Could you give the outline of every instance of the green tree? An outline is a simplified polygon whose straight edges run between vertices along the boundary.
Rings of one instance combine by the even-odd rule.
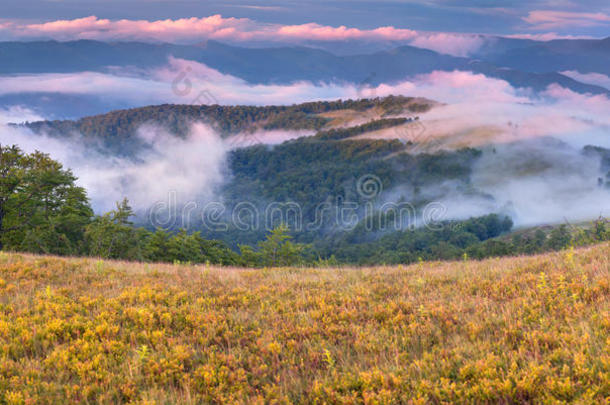
[[[239,245],[240,255],[239,260],[239,264],[245,267],[258,267],[262,266],[262,255],[258,252],[250,245]]]
[[[185,229],[181,229],[177,234],[171,237],[168,243],[168,254],[172,261],[188,262],[195,263],[201,263],[205,261],[205,256],[202,250],[202,245],[203,239],[198,231],[189,235]]]
[[[290,242],[292,238],[288,233],[289,229],[284,225],[280,225],[270,232],[265,241],[259,242],[258,246],[262,264],[266,266],[288,266],[302,264],[304,261],[304,256],[307,245]]]
[[[606,241],[610,239],[610,228],[608,225],[610,222],[607,218],[599,217],[593,224],[593,236],[596,241]]]
[[[230,249],[224,243],[214,240],[208,240],[203,238],[199,232],[188,234],[186,230],[181,229],[178,233],[168,239],[166,245],[166,255],[167,261],[176,261],[192,263],[204,263],[230,265],[238,263],[238,255]]]
[[[565,248],[570,245],[572,241],[572,237],[567,225],[563,224],[558,227],[554,228],[551,232],[546,242],[548,248],[552,250],[560,250]]]
[[[147,238],[144,248],[144,256],[147,261],[154,262],[171,262],[172,260],[169,253],[169,242],[172,235],[167,231],[159,228]]]
[[[62,165],[40,151],[28,155],[16,146],[0,146],[0,248],[28,251],[39,253],[70,254],[81,254],[84,229],[93,215],[84,189],[75,185],[76,178],[70,170],[64,169]]]
[[[134,228],[129,218],[133,216],[133,211],[126,199],[116,205],[116,209],[95,218],[87,227],[85,231],[85,239],[88,250],[88,254],[99,257],[113,259],[138,260],[142,260],[143,256],[141,250],[141,241],[146,235],[146,230]]]

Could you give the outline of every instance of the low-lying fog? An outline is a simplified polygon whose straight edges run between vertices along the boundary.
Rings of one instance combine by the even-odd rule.
[[[319,85],[303,82],[288,86],[255,86],[192,62],[173,60],[166,69],[154,72],[147,79],[98,74],[104,80],[84,81],[77,75],[40,75],[38,85],[58,90],[73,89],[84,94],[105,95],[112,98],[135,97],[144,105],[151,101],[185,103],[184,98],[169,90],[176,75],[188,66],[192,88],[205,88],[222,104],[289,104],[305,101],[396,95],[421,96],[444,103],[419,116],[423,130],[416,141],[435,144],[435,148],[453,149],[469,146],[483,150],[483,155],[475,164],[472,185],[490,198],[465,196],[445,185],[440,200],[447,208],[446,218],[459,218],[499,211],[509,213],[519,226],[583,220],[610,215],[610,190],[598,182],[607,175],[601,171],[599,157],[583,154],[582,149],[586,144],[610,148],[610,100],[604,96],[580,95],[555,85],[542,94],[513,88],[506,82],[467,72],[435,72],[392,85],[387,84],[365,89],[352,85]],[[312,135],[311,131],[260,131],[254,137],[223,139],[205,124],[195,124],[185,139],[178,138],[159,128],[148,126],[140,128],[139,135],[150,147],[129,159],[110,156],[97,150],[85,149],[77,134],[68,134],[62,139],[34,134],[25,129],[8,126],[9,122],[33,121],[45,118],[23,106],[13,106],[0,111],[0,143],[17,144],[26,151],[41,150],[59,160],[79,177],[79,183],[87,189],[96,211],[101,212],[113,208],[115,202],[127,196],[136,209],[145,209],[156,201],[165,201],[169,192],[175,192],[180,200],[212,201],[221,199],[219,189],[230,174],[226,163],[229,150],[253,139],[261,143],[274,144],[302,136]],[[0,80],[0,91],[31,91],[27,80],[23,82],[5,77]],[[374,134],[376,138],[404,138],[406,132],[391,129]],[[152,86],[142,86],[141,81],[151,82]]]

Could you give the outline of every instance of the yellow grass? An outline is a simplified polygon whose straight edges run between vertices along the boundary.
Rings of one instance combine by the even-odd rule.
[[[9,254],[0,254],[0,403],[317,403],[597,403],[610,402],[610,243],[594,247],[539,256],[392,267],[320,269],[269,269],[257,270],[141,264]]]

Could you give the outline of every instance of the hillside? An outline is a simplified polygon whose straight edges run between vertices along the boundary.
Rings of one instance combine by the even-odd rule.
[[[281,403],[526,403],[556,402],[601,403],[610,399],[608,380],[610,369],[610,245],[606,243],[589,248],[530,257],[454,262],[422,263],[406,267],[315,269],[286,268],[257,270],[195,266],[177,266],[45,257],[2,253],[0,257],[0,402],[5,403]]]
[[[182,226],[189,231],[201,231],[203,237],[222,241],[236,251],[243,244],[254,245],[265,238],[268,231],[283,222],[288,224],[295,241],[313,245],[313,257],[334,258],[349,264],[412,263],[420,259],[454,259],[466,253],[472,257],[541,252],[546,236],[500,245],[491,242],[479,245],[498,234],[478,231],[458,232],[409,233],[395,232],[420,222],[428,205],[440,202],[449,211],[443,219],[463,221],[493,213],[511,217],[516,226],[521,226],[519,216],[531,211],[529,195],[504,193],[512,180],[525,184],[539,178],[561,179],[556,201],[571,201],[573,196],[597,195],[599,203],[577,220],[592,220],[603,214],[603,207],[607,206],[608,150],[600,147],[576,148],[559,140],[542,138],[494,144],[474,130],[454,135],[443,122],[427,118],[444,105],[422,98],[390,96],[382,98],[312,102],[287,106],[160,105],[117,111],[73,121],[44,121],[22,124],[36,133],[49,135],[72,145],[75,135],[88,154],[92,150],[101,152],[100,165],[104,166],[118,158],[122,168],[153,161],[167,162],[168,167],[180,166],[171,147],[159,149],[147,134],[150,125],[167,129],[173,141],[186,140],[203,153],[208,149],[189,138],[193,122],[204,122],[217,130],[228,150],[219,167],[224,177],[213,189],[203,185],[187,198],[202,203],[191,210],[193,221],[184,221],[180,214],[173,212],[163,224],[147,222],[147,211],[156,199],[166,199],[166,192],[137,205],[136,222],[152,230],[158,226],[177,232]],[[525,223],[526,227],[564,222],[565,212],[575,210],[573,205],[555,210],[559,214]],[[204,221],[209,198],[222,202],[224,213],[213,221]],[[258,207],[255,215],[245,216],[250,227],[235,226],[236,213],[246,214],[243,203]],[[377,188],[373,207],[368,207],[371,199],[359,186],[362,179],[371,179]],[[114,182],[122,187],[120,197],[134,198],[133,179]],[[26,247],[12,247],[37,253],[59,253],[41,248],[38,242]],[[185,174],[177,172],[159,183],[169,185]],[[144,253],[108,257],[144,260]],[[186,172],[197,175],[210,169],[203,167]],[[197,155],[189,165],[195,168],[201,159]],[[275,144],[269,140],[275,132],[279,135]],[[566,173],[578,178],[566,183]],[[444,143],[445,139],[457,139],[454,145]],[[338,208],[331,212],[324,212],[329,205]],[[70,254],[85,253],[73,247]],[[273,208],[274,217],[266,214],[269,207]]]
[[[402,114],[416,114],[428,111],[437,103],[427,99],[398,96],[390,96],[382,98],[312,102],[285,106],[262,106],[180,105],[160,105],[114,111],[104,114],[73,120],[42,121],[22,124],[37,133],[47,133],[52,136],[65,137],[78,133],[93,144],[101,141],[116,152],[128,150],[141,144],[136,132],[144,125],[158,125],[179,136],[185,137],[193,122],[203,122],[212,126],[224,136],[234,135],[241,132],[252,133],[259,130],[305,130],[316,131],[326,127],[349,125],[364,119],[377,120],[387,116]]]

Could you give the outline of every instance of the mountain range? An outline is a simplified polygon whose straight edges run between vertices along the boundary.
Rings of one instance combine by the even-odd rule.
[[[66,42],[49,41],[0,43],[0,75],[15,75],[53,73],[101,72],[115,74],[146,75],[147,71],[166,66],[170,57],[201,63],[222,73],[242,79],[251,84],[289,84],[298,82],[354,84],[362,86],[373,86],[383,83],[395,83],[417,75],[438,71],[470,71],[506,81],[516,88],[530,88],[538,93],[554,83],[578,93],[610,94],[610,90],[598,85],[585,83],[561,73],[567,71],[610,75],[610,38],[599,40],[560,40],[545,42],[505,38],[490,38],[470,57],[457,57],[411,46],[353,54],[331,53],[332,45],[326,45],[330,50],[304,46],[255,48],[237,47],[210,40],[196,45],[179,45],[163,43],[78,41]],[[20,93],[0,92],[0,104],[9,105],[24,104],[49,110],[59,118],[77,118],[76,114],[67,112],[76,110],[81,116],[101,113],[108,110],[138,106],[125,102],[105,102],[85,94],[69,95],[41,90]]]

